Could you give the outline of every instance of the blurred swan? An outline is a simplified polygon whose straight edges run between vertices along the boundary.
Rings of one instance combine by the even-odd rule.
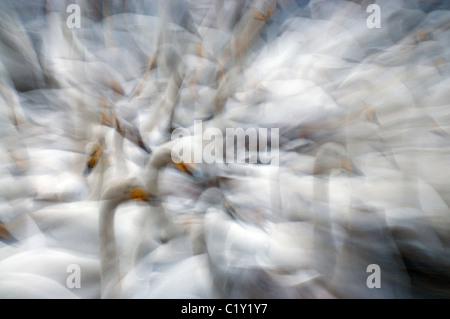
[[[302,295],[329,298],[333,296],[327,289],[321,276],[321,270],[314,270],[316,254],[329,255],[328,244],[314,243],[314,233],[313,228],[304,224],[276,224],[267,220],[261,225],[245,222],[241,219],[244,215],[239,213],[242,207],[233,208],[228,201],[224,200],[224,206],[217,204],[217,199],[212,201],[216,207],[207,210],[203,225],[204,229],[203,234],[205,242],[209,265],[214,286],[221,297],[257,297],[292,298]],[[316,165],[317,173],[326,168],[335,165],[341,165],[341,158],[337,158],[337,164],[332,162],[327,164],[324,160],[333,158],[328,154],[319,156],[323,163]],[[192,241],[200,246],[201,237]],[[314,224],[321,229],[317,220]],[[235,185],[230,183],[232,191]],[[331,230],[322,229],[322,231],[331,232]],[[258,188],[261,192],[261,181]]]
[[[148,262],[144,261],[131,271],[125,279],[123,284],[126,298],[167,299],[197,299],[202,298],[206,299],[219,298],[214,286],[206,254],[185,257],[179,261],[171,264],[164,269],[153,270],[149,276],[151,267]],[[158,261],[158,259],[150,261]]]
[[[102,100],[115,104],[119,99],[124,97],[127,93],[123,87],[125,81],[119,72],[97,58],[83,46],[74,34],[67,34],[57,13],[48,14],[49,25],[48,54],[46,55],[49,65],[45,70],[53,70],[51,76],[56,79],[59,87],[77,88],[74,93],[79,100],[79,105],[73,105],[75,116],[87,123],[92,122],[92,126],[98,123],[97,117],[105,111],[101,109]],[[109,125],[115,127],[117,132],[149,153],[150,151],[143,141],[136,122],[136,113],[127,104],[121,103],[123,105],[114,107],[112,116],[109,120]],[[64,50],[55,52],[53,46],[65,46],[68,56],[64,56]],[[77,130],[86,129],[81,127]]]
[[[176,226],[164,206],[163,199],[161,195],[159,182],[160,174],[166,166],[174,165],[179,170],[184,173],[192,174],[196,178],[201,178],[200,173],[193,164],[181,162],[177,164],[173,164],[172,157],[173,147],[178,143],[192,143],[191,137],[172,141],[163,144],[154,149],[145,167],[145,177],[146,189],[151,196],[154,196],[154,207],[151,208],[151,215],[143,216],[141,223],[142,227],[141,232],[141,240],[135,252],[134,262],[137,263],[140,258],[148,254],[153,245],[153,240],[148,236],[153,233],[148,229],[152,229],[151,225],[155,225],[157,229],[160,240],[165,242],[179,235],[180,231]]]
[[[104,120],[108,126],[97,127],[102,131],[98,134],[98,141],[89,143],[86,147],[86,152],[87,156],[84,173],[92,187],[89,199],[99,199],[104,189],[104,186],[118,178],[123,178],[126,176],[130,176],[138,172],[146,158],[147,154],[152,152],[143,141],[137,129],[124,121],[117,119],[114,109],[110,120],[106,115]],[[134,146],[139,146],[145,153],[137,151]],[[129,145],[124,142],[129,141],[133,142],[133,145]]]
[[[82,14],[80,29],[66,27],[67,3],[46,0],[20,7],[26,0],[0,3],[0,53],[0,263],[2,296],[35,297],[39,288],[43,297],[88,298],[377,298],[444,297],[449,295],[450,194],[448,184],[450,114],[448,110],[448,5],[442,1],[381,1],[381,29],[367,27],[369,1],[295,1],[253,0],[230,2],[220,0],[143,2],[135,0],[96,3],[85,0],[78,1]],[[179,142],[186,145],[204,142],[207,127],[224,133],[228,128],[278,128],[280,133],[267,135],[272,151],[278,138],[279,166],[261,163],[211,163],[173,162],[171,133],[179,127],[192,134]],[[67,263],[81,264],[82,289],[67,288]],[[381,266],[382,289],[368,289],[366,282],[370,263]],[[261,149],[246,151],[246,159],[263,154]],[[203,130],[195,133],[194,120],[202,120]],[[130,197],[152,205],[128,202]]]
[[[89,154],[87,158],[83,175],[87,176],[88,182],[90,185],[90,194],[88,198],[99,199],[102,193],[103,187],[104,178],[104,173],[109,165],[108,156],[103,156],[105,140],[103,139],[98,143],[88,144],[86,148],[86,153]]]
[[[126,180],[109,187],[104,193],[102,197],[103,201],[100,208],[99,217],[100,258],[101,272],[101,278],[102,298],[117,298],[121,296],[120,280],[121,278],[119,261],[117,251],[114,229],[114,217],[117,206],[126,201],[131,199],[145,201],[152,201],[146,191],[136,181],[130,180]]]
[[[4,65],[11,78],[15,88],[21,91],[25,91],[42,88],[45,84],[42,70],[34,46],[16,12],[8,2],[3,2],[0,6],[0,19],[2,22],[2,28],[3,32],[0,36],[0,43],[1,61]]]
[[[267,221],[265,229],[231,219],[221,210],[209,209],[205,217],[205,237],[209,263],[215,287],[222,298],[296,298],[300,296],[331,298],[332,294],[326,291],[319,274],[313,267],[314,256],[312,230],[305,224],[274,224]]]
[[[10,244],[15,241],[15,239],[10,233],[6,225],[0,222],[0,241],[6,243],[6,244]]]
[[[40,289],[43,295],[53,295],[53,298],[71,298],[75,297],[82,298],[98,298],[100,295],[98,284],[100,280],[100,269],[98,260],[79,256],[65,251],[60,251],[53,249],[35,249],[18,253],[11,256],[0,261],[1,274],[8,273],[17,278],[23,277],[28,278],[38,278],[36,282],[32,281],[28,282],[27,287],[22,287],[22,293],[26,296],[27,292]],[[83,289],[69,289],[67,286],[67,280],[68,276],[67,267],[73,264],[78,265],[82,273],[80,278]],[[57,297],[54,292],[60,290],[61,296]],[[6,289],[3,293],[7,293]],[[33,298],[40,298],[36,296]],[[2,297],[8,296],[7,294]]]
[[[7,272],[2,272],[0,279],[2,282],[0,289],[0,295],[2,299],[80,299],[77,295],[73,293],[65,287],[57,282],[47,277],[27,273]]]
[[[114,226],[114,218],[116,207],[125,201],[133,199],[146,201],[150,199],[144,190],[134,178],[123,178],[122,183],[114,184],[106,189],[102,196],[100,206],[96,203],[74,203],[54,206],[32,213],[31,216],[46,237],[47,244],[54,249],[68,249],[76,255],[91,259],[93,264],[98,263],[97,254],[100,250],[100,258],[102,290],[101,296],[105,298],[110,297],[120,297],[120,288],[116,286],[120,280],[119,276],[119,258],[126,261],[120,264],[127,264],[127,258],[131,259],[127,252],[133,251],[135,241],[127,235],[134,229],[138,229],[138,225],[133,225],[133,220],[136,216],[135,209],[129,212],[121,211],[120,220],[120,226]],[[98,278],[93,275],[89,277],[89,285],[96,288],[100,281],[100,272],[97,268]],[[116,228],[121,247],[120,253],[117,253],[115,232],[113,228]],[[65,264],[75,263],[81,265],[81,259],[72,261]],[[72,232],[74,236],[67,237],[68,232]],[[99,297],[101,293],[97,290],[98,295],[89,297]],[[83,289],[84,294],[89,291]],[[50,253],[50,257],[56,253]],[[121,252],[125,250],[125,255]],[[84,244],[80,245],[81,240]],[[96,214],[99,208],[100,212]]]
[[[260,229],[255,225],[235,221],[219,210],[213,209],[205,216],[205,229],[206,243],[214,280],[221,293],[227,297],[270,296],[278,298],[299,296],[318,297],[325,298],[351,296],[351,291],[343,291],[338,287],[364,287],[364,283],[356,282],[356,279],[342,279],[344,274],[350,275],[349,266],[340,265],[362,253],[352,251],[355,238],[346,234],[335,223],[340,223],[340,217],[330,210],[331,206],[330,198],[332,194],[328,187],[329,180],[318,177],[324,174],[330,174],[339,168],[352,174],[358,172],[348,158],[342,146],[331,143],[321,147],[316,157],[313,171],[315,175],[313,183],[313,203],[310,224],[306,223],[307,219],[302,224],[272,224],[266,220],[264,229]],[[393,271],[399,267],[390,253],[395,252],[393,240],[387,241],[385,246],[376,245],[386,256],[376,261]],[[355,271],[359,271],[364,279],[367,265],[362,262],[354,265]],[[405,284],[404,291],[408,292],[408,285],[404,275],[396,274],[390,283],[403,280]],[[380,234],[387,229],[386,225],[374,226],[373,235]],[[285,232],[292,227],[292,230],[302,228],[302,235],[293,242],[295,232]],[[281,269],[290,269],[289,276],[278,274]],[[255,238],[250,241],[240,240],[240,236]],[[366,249],[371,248],[362,242],[355,242]],[[276,240],[288,240],[283,245]],[[236,272],[235,267],[245,273]],[[284,286],[288,282],[292,282],[289,287]]]
[[[115,126],[116,130],[122,137],[127,139],[147,153],[150,154],[152,150],[147,146],[142,137],[139,128],[140,127],[137,109],[133,105],[134,101],[132,100],[125,101],[119,100],[115,106],[115,115],[114,113],[115,121]],[[118,144],[117,147],[121,147]]]
[[[31,146],[30,150],[33,155],[28,162],[28,174],[26,178],[28,185],[25,189],[29,189],[33,193],[36,200],[54,202],[69,202],[73,200],[80,200],[86,197],[87,193],[85,188],[86,186],[80,173],[81,169],[80,165],[83,158],[81,153],[56,149],[37,149]]]

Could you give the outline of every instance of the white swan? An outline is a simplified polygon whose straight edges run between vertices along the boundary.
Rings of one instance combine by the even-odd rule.
[[[214,282],[212,291],[214,296],[228,297],[272,297],[276,298],[305,296],[329,298],[334,296],[327,289],[321,278],[321,269],[315,270],[316,262],[316,254],[322,254],[329,255],[320,242],[314,243],[314,230],[305,223],[301,224],[291,223],[274,223],[265,218],[263,225],[257,222],[258,218],[249,216],[259,214],[256,210],[265,205],[260,203],[254,208],[255,202],[247,200],[248,207],[233,207],[227,200],[222,207],[222,192],[212,192],[208,189],[199,201],[211,202],[210,205],[203,203],[195,209],[204,210],[200,214],[205,212],[209,205],[216,206],[207,211],[204,223],[198,230],[195,225],[190,229],[193,245],[197,245],[198,261],[202,259],[201,252],[207,252],[208,263],[210,270],[205,275],[210,281],[198,286],[193,283],[187,282],[182,288],[189,296],[198,297]],[[274,189],[261,187],[265,182],[263,177],[270,177],[254,168],[253,174],[261,178],[246,186],[245,179],[241,182],[232,177],[229,183],[221,183],[228,185],[224,191],[233,194],[233,189],[237,194],[245,189],[247,198],[250,190],[255,189],[266,194]],[[165,283],[162,278],[166,278],[164,271],[160,283],[155,279],[155,286],[162,296],[166,296],[174,287],[167,278]],[[322,169],[335,165],[341,165],[342,161],[339,157],[336,162],[327,163],[322,161]],[[180,269],[175,268],[167,273],[176,276]],[[251,217],[252,223],[244,222],[241,218]],[[273,220],[282,219],[282,216],[271,216]],[[317,220],[317,228],[324,227]],[[158,293],[148,292],[153,296],[158,296]],[[273,215],[282,213],[274,210]],[[329,228],[322,232],[332,232]],[[246,208],[249,212],[242,214]],[[244,174],[245,168],[239,173]],[[317,164],[316,171],[320,171]],[[327,219],[325,215],[321,220]],[[182,268],[183,263],[178,264]],[[202,219],[201,215],[196,218]],[[239,174],[237,168],[235,173]]]
[[[3,283],[0,287],[0,298],[5,299],[76,299],[80,298],[62,285],[53,280],[46,277],[28,273],[6,272],[2,272],[0,275],[0,279]]]
[[[99,282],[100,284],[100,267],[98,259],[80,256],[69,251],[60,250],[45,248],[25,250],[14,254],[0,261],[0,272],[3,274],[11,274],[11,277],[19,279],[21,276],[25,278],[41,278],[36,282],[32,281],[28,282],[28,290],[22,286],[22,293],[15,288],[9,292],[14,293],[18,296],[22,294],[27,297],[27,291],[41,289],[42,296],[50,298],[98,298],[100,295]],[[68,268],[71,265],[77,265],[80,270],[80,289],[75,288],[71,289],[67,284],[69,275]],[[55,296],[55,291],[61,291],[61,297]],[[2,297],[8,296],[6,289]],[[46,281],[48,286],[43,285]],[[36,294],[35,298],[40,298]],[[17,283],[19,285],[20,279]]]
[[[313,230],[311,226],[305,223],[276,223],[266,222],[264,229],[229,217],[223,209],[212,208],[208,210],[205,219],[205,238],[208,255],[208,262],[214,283],[219,295],[224,298],[296,298],[302,296],[310,298],[314,297],[333,298],[332,294],[326,290],[326,286],[321,281],[320,273],[314,267],[315,248],[313,242]]]
[[[209,210],[205,218],[205,239],[212,272],[216,287],[224,297],[272,297],[281,298],[305,296],[312,297],[330,298],[338,296],[330,285],[335,272],[335,265],[342,239],[335,240],[336,235],[342,236],[342,232],[338,231],[332,226],[338,219],[335,213],[331,214],[330,210],[329,180],[319,176],[325,174],[326,177],[337,169],[353,173],[357,172],[342,146],[330,143],[321,147],[310,172],[316,175],[306,188],[312,188],[310,209],[312,213],[303,215],[301,222],[272,222],[266,217],[263,224],[243,222],[239,211],[242,207],[234,207],[229,203],[222,208],[214,208]],[[283,212],[289,204],[285,202],[288,198],[283,194],[281,200]],[[258,181],[258,191],[270,192],[274,189],[263,189]],[[274,221],[282,219],[290,216],[273,216]],[[230,209],[234,219],[230,217],[224,212]],[[228,192],[232,192],[234,184],[230,182]],[[248,209],[254,209],[255,205],[251,205]],[[280,214],[275,210],[272,214]],[[307,181],[303,180],[299,185]],[[250,196],[247,190],[246,196]],[[283,176],[287,173],[283,171]],[[258,209],[262,209],[260,204]]]
[[[55,205],[30,213],[31,221],[36,224],[42,233],[40,239],[42,248],[29,245],[36,241],[36,237],[23,237],[19,230],[11,229],[11,233],[20,235],[20,251],[10,252],[5,252],[4,256],[10,260],[9,265],[14,265],[15,255],[18,263],[28,256],[40,256],[43,267],[33,267],[32,263],[23,263],[29,267],[23,271],[33,272],[34,268],[37,274],[52,277],[50,273],[41,271],[50,258],[55,258],[52,264],[60,265],[58,269],[62,271],[61,263],[81,265],[82,271],[82,289],[75,291],[76,294],[88,298],[96,298],[101,296],[100,289],[100,268],[102,272],[102,287],[106,296],[114,296],[110,282],[121,280],[111,275],[119,272],[114,267],[120,263],[123,269],[127,269],[132,263],[132,254],[137,243],[137,236],[129,236],[134,233],[138,234],[141,227],[138,223],[137,215],[148,214],[147,210],[132,206],[120,207],[120,215],[116,217],[117,225],[112,225],[117,206],[130,199],[143,200],[148,199],[143,189],[135,178],[122,178],[122,182],[112,184],[103,194],[100,203],[87,201]],[[6,265],[0,262],[0,268]],[[21,225],[26,220],[18,221]],[[30,242],[27,246],[23,246],[26,242]],[[116,228],[110,230],[109,226]],[[63,277],[59,277],[59,283]],[[29,218],[27,214],[24,218]],[[55,270],[55,275],[59,272]]]
[[[2,3],[0,6],[0,18],[2,21],[2,28],[3,32],[0,36],[0,44],[1,60],[5,66],[10,75],[15,88],[22,91],[37,89],[42,88],[45,84],[42,70],[33,44],[19,16],[9,3]]]
[[[106,189],[102,197],[99,220],[100,254],[101,274],[101,284],[102,298],[117,298],[121,296],[120,280],[121,278],[119,261],[117,251],[114,227],[114,217],[117,207],[122,203],[128,200],[153,201],[152,200],[142,186],[133,179],[128,179]]]
[[[180,230],[176,226],[168,213],[164,208],[160,192],[159,178],[161,173],[166,166],[174,165],[182,172],[192,174],[196,177],[198,172],[197,168],[192,164],[181,162],[175,165],[172,160],[172,154],[173,146],[177,143],[192,143],[191,137],[180,140],[174,140],[161,145],[154,149],[148,162],[145,168],[145,173],[146,187],[147,191],[155,197],[154,205],[151,209],[152,215],[143,216],[141,223],[142,227],[141,234],[141,242],[138,246],[135,253],[135,264],[142,257],[148,254],[153,246],[153,239],[148,236],[152,234],[149,231],[154,224],[158,230],[160,239],[164,242],[179,235]]]

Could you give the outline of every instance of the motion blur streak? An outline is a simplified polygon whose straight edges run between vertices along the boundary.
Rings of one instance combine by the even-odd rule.
[[[2,0],[0,4],[0,298],[450,298],[450,106],[450,2],[445,0],[333,1],[310,0],[153,0],[90,1],[86,0]],[[201,152],[223,159],[234,158],[235,147],[246,161],[192,161],[199,144]],[[227,129],[258,132],[257,142],[249,135],[228,148]],[[180,142],[184,153],[173,161],[172,147]],[[187,132],[174,142],[172,132]]]

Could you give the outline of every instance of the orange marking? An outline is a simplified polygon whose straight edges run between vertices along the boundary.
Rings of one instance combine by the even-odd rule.
[[[196,44],[194,48],[197,55],[204,58],[208,56],[207,55],[205,48],[200,44]]]
[[[251,13],[253,17],[254,18],[261,21],[265,22],[270,19],[272,15],[274,10],[273,8],[269,6],[264,8],[264,13],[257,9],[256,8],[252,9]]]
[[[121,86],[117,81],[113,81],[112,86],[113,91],[117,93],[118,94],[123,95],[123,90]]]
[[[309,130],[307,129],[309,128],[304,127],[306,128],[302,128],[300,131],[300,137],[302,138],[306,138],[307,135]]]
[[[104,124],[108,126],[112,126],[111,122],[110,121],[104,113],[102,111],[102,115],[101,113],[103,124]]]
[[[273,7],[266,7],[265,10],[265,15],[266,21],[270,19],[271,18],[274,11]]]
[[[262,14],[260,10],[256,9],[252,9],[251,13],[253,17],[254,18],[261,21],[265,22],[267,20],[265,20],[266,18],[264,14]]]
[[[375,122],[376,114],[375,110],[373,109],[375,108],[368,106],[365,110],[365,114],[367,118],[370,122]]]
[[[149,197],[147,192],[141,187],[136,187],[131,189],[129,195],[130,199],[144,202],[149,200]]]
[[[113,114],[113,120],[115,124],[116,129],[122,136],[124,133],[124,132],[121,127],[118,120],[115,111]]]
[[[175,167],[182,172],[186,173],[190,173],[189,169],[188,168],[185,164],[186,163],[181,162],[179,163],[175,163]]]
[[[97,165],[99,161],[102,154],[102,149],[101,145],[97,144],[95,146],[94,144],[93,150],[88,159],[87,162],[88,167],[92,169],[93,168]]]
[[[4,239],[8,239],[10,236],[10,234],[7,229],[5,225],[1,223],[0,224],[0,237]]]
[[[416,34],[417,39],[421,42],[426,40],[428,38],[429,34],[430,33],[422,29],[419,29]]]
[[[352,172],[354,171],[353,166],[349,158],[347,157],[342,157],[341,160],[341,166],[345,169]]]

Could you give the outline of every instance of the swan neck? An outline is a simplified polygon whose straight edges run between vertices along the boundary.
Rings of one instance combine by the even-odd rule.
[[[116,156],[117,172],[117,176],[126,176],[127,172],[127,169],[125,156],[123,148],[124,148],[124,138],[120,133],[116,132],[114,132],[114,143]]]
[[[115,238],[114,225],[114,217],[117,207],[120,203],[120,201],[107,200],[103,202],[101,208],[99,219],[100,262],[101,268],[101,298],[120,298],[120,274],[119,263]]]

